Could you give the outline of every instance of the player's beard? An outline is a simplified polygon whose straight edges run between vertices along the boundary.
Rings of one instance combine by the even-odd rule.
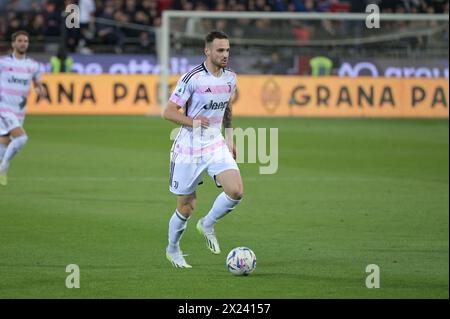
[[[219,59],[215,65],[220,68],[225,68],[227,66],[228,62],[228,60]]]
[[[15,50],[18,54],[23,55],[25,55],[27,51],[27,48],[16,48]]]

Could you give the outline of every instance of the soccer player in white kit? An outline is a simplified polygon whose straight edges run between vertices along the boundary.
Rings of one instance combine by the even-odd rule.
[[[199,220],[197,224],[197,230],[205,237],[208,249],[215,254],[220,254],[220,248],[215,233],[214,226],[218,220],[234,209],[239,204],[243,197],[243,185],[239,169],[235,160],[235,147],[229,133],[226,140],[222,134],[222,123],[226,130],[231,129],[231,99],[236,89],[236,74],[227,68],[230,51],[230,45],[227,35],[219,31],[212,31],[205,37],[205,50],[206,60],[180,78],[171,96],[163,114],[164,118],[182,126],[173,144],[171,152],[169,188],[171,192],[177,196],[177,207],[169,222],[168,238],[169,242],[166,252],[166,257],[177,268],[192,268],[185,260],[179,243],[196,203],[196,187],[202,183],[202,176],[205,171],[213,178],[217,186],[223,188],[223,192],[219,194],[208,214]]]
[[[23,31],[17,31],[12,36],[12,54],[0,58],[0,185],[7,186],[7,173],[12,159],[25,145],[28,139],[27,135],[23,127],[25,116],[27,99],[32,81],[34,82],[36,93],[40,96],[45,96],[45,91],[40,81],[39,64],[35,61],[26,56],[29,43],[29,36],[27,32]]]

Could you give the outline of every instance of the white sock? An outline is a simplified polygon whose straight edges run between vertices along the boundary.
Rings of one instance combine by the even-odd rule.
[[[169,222],[169,229],[168,234],[169,244],[167,250],[170,254],[176,252],[180,249],[179,244],[181,238],[187,226],[188,219],[182,215],[176,210],[172,216]]]
[[[8,169],[10,162],[15,155],[24,147],[28,139],[27,135],[22,135],[20,136],[15,138],[11,138],[11,141],[7,147],[2,160],[0,164],[0,169]]]
[[[6,144],[0,144],[0,163],[6,151],[8,145]]]
[[[231,198],[223,192],[216,197],[216,199],[210,211],[205,217],[203,221],[203,226],[206,231],[212,231],[214,224],[221,218],[233,210],[242,200],[235,200]]]

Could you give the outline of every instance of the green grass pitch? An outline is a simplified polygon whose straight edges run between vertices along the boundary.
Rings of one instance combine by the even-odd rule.
[[[167,224],[175,206],[175,198],[168,191],[170,132],[175,126],[159,118],[131,117],[58,117],[28,116],[25,126],[30,137],[28,145],[14,160],[10,171],[8,188],[0,188],[0,298],[358,298],[449,298],[449,133],[448,120],[302,119],[275,119],[235,118],[235,127],[279,128],[279,169],[275,175],[260,175],[257,170],[261,164],[240,164],[245,190],[245,198],[239,207],[216,226],[223,254],[212,255],[195,229],[195,222],[207,212],[219,191],[208,177],[198,191],[198,204],[181,244],[193,269],[175,270],[166,259]],[[257,270],[249,277],[234,277],[226,271],[225,262],[227,252],[237,246],[249,246],[257,255]],[[81,289],[68,289],[65,285],[67,264],[78,264],[81,274]],[[380,266],[380,289],[369,289],[365,287],[366,267],[369,263]]]

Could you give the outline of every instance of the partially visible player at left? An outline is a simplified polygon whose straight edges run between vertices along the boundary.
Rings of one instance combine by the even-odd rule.
[[[30,89],[31,83],[33,81],[37,96],[45,97],[45,90],[40,81],[39,63],[26,56],[29,44],[29,36],[27,32],[23,31],[17,31],[12,36],[12,53],[6,56],[0,57],[0,185],[7,186],[7,174],[12,159],[25,145],[28,138],[23,126],[26,110],[27,99]]]

